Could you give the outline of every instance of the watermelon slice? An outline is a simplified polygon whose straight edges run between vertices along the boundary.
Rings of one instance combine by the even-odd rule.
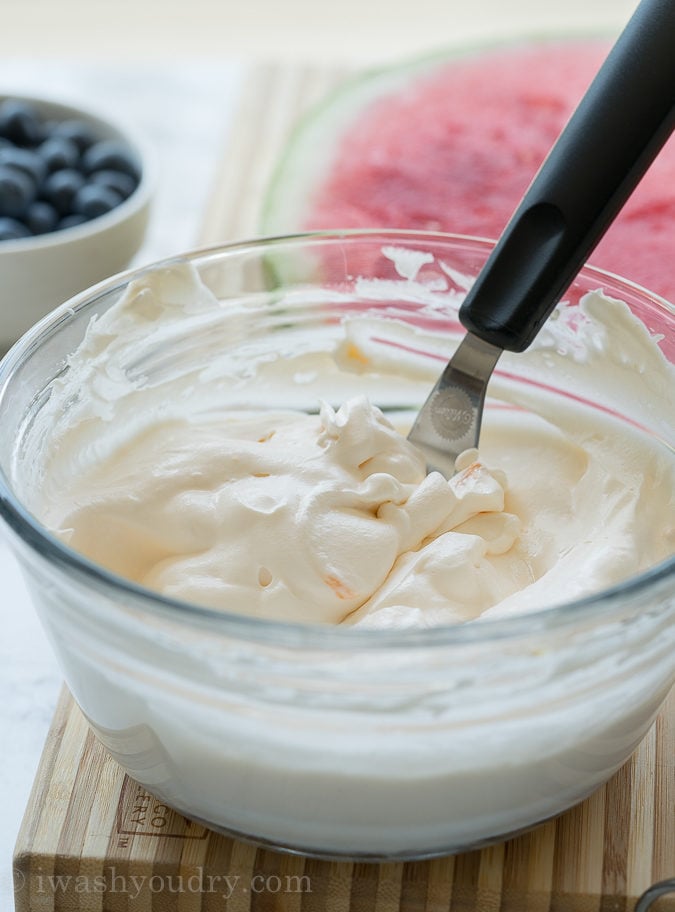
[[[308,115],[296,130],[276,170],[266,198],[261,227],[264,234],[281,234],[295,231],[358,228],[394,228],[453,232],[491,238],[498,237],[537,169],[605,57],[610,43],[598,40],[576,40],[509,46],[460,56],[431,58],[372,74],[350,82]],[[593,264],[630,279],[675,302],[675,139],[670,140],[591,258]]]

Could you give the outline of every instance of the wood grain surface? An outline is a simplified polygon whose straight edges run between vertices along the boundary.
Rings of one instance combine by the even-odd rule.
[[[16,847],[15,860],[16,912],[355,912],[633,912],[639,897],[655,883],[675,878],[675,692],[633,757],[609,782],[579,806],[523,836],[480,851],[423,862],[372,865],[318,861],[257,848],[211,832],[169,809],[126,775],[97,742],[68,693],[64,692],[52,725]],[[301,112],[344,77],[345,72],[268,67],[253,68],[233,131],[229,137],[198,241],[208,244],[254,236],[258,230],[260,198],[280,149]],[[675,893],[668,888],[651,906],[653,912],[675,912]]]
[[[628,763],[604,786],[576,808],[522,836],[479,851],[422,862],[371,864],[321,861],[277,853],[216,834],[174,812],[129,778],[96,740],[68,692],[64,691],[49,735],[15,852],[16,912],[334,912],[633,912],[640,896],[654,884],[671,878],[673,891],[655,901],[652,912],[675,912],[675,690],[652,728]]]
[[[266,65],[253,67],[243,87],[241,102],[218,169],[198,240],[202,246],[259,236],[261,204],[274,167],[289,136],[305,112],[355,72],[347,69]],[[291,224],[287,230],[296,230],[297,226]]]

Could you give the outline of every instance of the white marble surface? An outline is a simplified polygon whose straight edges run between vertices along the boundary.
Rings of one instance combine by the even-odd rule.
[[[99,111],[135,127],[153,149],[159,173],[157,192],[146,243],[137,257],[138,265],[195,247],[200,216],[206,203],[219,153],[225,145],[245,64],[182,62],[180,66],[154,64],[120,68],[113,63],[102,65],[16,58],[0,62],[0,93],[44,94]],[[8,546],[6,530],[0,525],[0,798],[0,911],[12,910],[11,854],[61,684],[61,677],[30,602],[18,565]]]
[[[439,48],[509,39],[516,35],[558,32],[619,31],[637,4],[637,0],[420,0],[400,4],[387,0],[341,0],[329,3],[312,0],[248,0],[244,3],[215,2],[211,0],[144,0],[143,4],[133,0],[58,0],[2,0],[2,46],[16,54],[29,47],[40,53],[58,53],[69,57],[126,60],[152,58],[160,61],[192,54],[224,58],[302,60],[320,63],[351,62],[367,63],[389,61]]]

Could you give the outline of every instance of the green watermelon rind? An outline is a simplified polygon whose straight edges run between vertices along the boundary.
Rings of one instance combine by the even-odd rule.
[[[606,39],[606,34],[585,34],[562,34],[528,35],[521,38],[440,50],[399,63],[372,69],[352,77],[331,91],[298,120],[269,179],[262,201],[259,222],[259,231],[264,236],[276,236],[305,230],[303,214],[307,214],[313,193],[329,171],[347,127],[354,124],[359,114],[374,102],[411,83],[411,79],[417,79],[459,59],[497,51],[574,40],[584,41]],[[326,226],[334,230],[338,226]]]
[[[423,73],[425,69],[433,70],[433,64],[426,60],[413,62],[403,66],[372,70],[349,79],[331,91],[317,104],[301,117],[293,129],[280,158],[273,171],[263,199],[260,224],[263,235],[276,235],[302,229],[301,213],[307,211],[307,203],[314,189],[327,173],[338,150],[336,140],[354,120],[357,114],[379,98],[406,84],[412,74]],[[318,148],[322,154],[315,154]]]
[[[332,90],[298,120],[271,175],[263,200],[259,229],[262,237],[277,237],[305,232],[302,216],[316,187],[328,172],[338,148],[338,139],[363,109],[408,83],[411,79],[431,72],[444,62],[458,57],[458,52],[441,51],[398,64],[371,69],[348,79]],[[300,271],[294,270],[283,256],[271,254],[266,257],[265,273],[270,286],[291,286],[313,280],[320,281],[320,259],[314,264],[308,255]],[[333,236],[340,234],[340,228],[309,232],[315,236],[323,234]],[[344,230],[345,235],[364,233],[362,229]],[[323,149],[322,156],[314,154],[317,147]],[[334,155],[326,154],[325,149],[333,150]]]

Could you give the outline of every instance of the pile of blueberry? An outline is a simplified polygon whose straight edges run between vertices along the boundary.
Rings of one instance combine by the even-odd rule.
[[[0,103],[0,241],[30,237],[74,226],[95,218],[115,208],[135,190],[140,178],[140,167],[133,153],[124,143],[97,137],[89,124],[80,120],[46,121],[33,105],[18,99],[8,99]]]

